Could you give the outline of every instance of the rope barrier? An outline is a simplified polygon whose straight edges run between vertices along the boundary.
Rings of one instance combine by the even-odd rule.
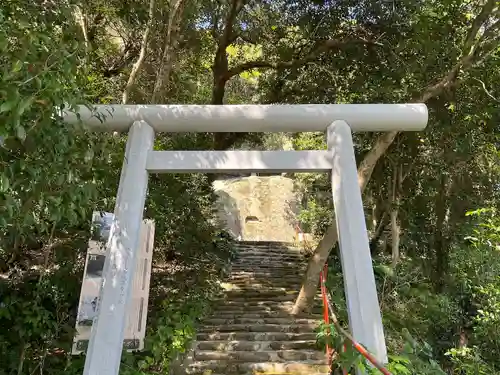
[[[392,375],[380,362],[359,343],[341,326],[333,309],[330,296],[326,286],[327,276],[327,271],[328,267],[326,262],[320,274],[320,287],[323,304],[323,317],[325,324],[329,325],[331,316],[333,324],[339,333],[347,339],[357,351],[375,367],[385,375]],[[330,369],[331,369],[334,349],[329,347],[328,342],[326,345],[326,353]],[[297,240],[299,233],[302,234],[304,244],[307,245],[307,241],[299,225],[297,223],[296,228]],[[342,350],[344,353],[347,349],[344,343]],[[348,375],[347,370],[343,370],[343,375]],[[329,330],[327,327],[327,334],[329,334]]]
[[[323,270],[320,274],[320,285],[323,303],[323,317],[325,324],[329,325],[329,309],[327,293],[326,286],[327,266],[326,263]],[[330,369],[331,369],[332,362],[334,349],[329,347],[328,342],[326,345],[326,353]],[[327,328],[327,334],[329,334],[329,328]]]

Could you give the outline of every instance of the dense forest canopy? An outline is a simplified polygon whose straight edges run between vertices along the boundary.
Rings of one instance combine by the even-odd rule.
[[[429,109],[429,126],[421,133],[355,134],[359,180],[362,191],[390,353],[407,353],[394,373],[451,374],[500,374],[500,291],[498,241],[499,164],[498,137],[500,90],[500,6],[497,0],[362,0],[299,0],[295,1],[223,0],[32,1],[4,0],[0,7],[0,325],[13,329],[0,331],[0,374],[81,373],[82,359],[68,357],[92,210],[112,211],[126,139],[125,135],[97,134],[63,124],[58,109],[65,105],[115,103],[213,104],[382,103],[425,102]],[[123,373],[137,374],[164,373],[177,353],[185,349],[195,323],[217,290],[216,285],[232,252],[213,219],[211,177],[200,175],[152,175],[145,215],[156,220],[156,266],[182,269],[187,288],[165,287],[173,276],[167,271],[153,277],[149,341],[147,353],[124,357]],[[305,310],[317,289],[319,272],[326,261],[331,267],[329,284],[344,323],[346,319],[339,261],[335,246],[337,239],[327,175],[305,174],[293,176],[308,205],[300,218],[319,238],[294,310]],[[234,133],[158,135],[155,149],[185,149],[274,148],[314,149],[326,147],[323,132],[279,135]]]

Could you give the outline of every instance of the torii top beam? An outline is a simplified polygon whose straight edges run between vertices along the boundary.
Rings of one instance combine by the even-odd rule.
[[[304,132],[323,131],[336,120],[345,120],[353,131],[361,132],[368,131],[419,131],[426,127],[428,119],[426,104],[309,104],[307,105],[96,105],[93,112],[85,106],[78,106],[78,112],[83,124],[95,130],[126,132],[135,121],[144,120],[158,132]],[[78,122],[75,113],[65,111],[64,119],[67,123],[74,124]],[[96,113],[106,118],[103,123]]]

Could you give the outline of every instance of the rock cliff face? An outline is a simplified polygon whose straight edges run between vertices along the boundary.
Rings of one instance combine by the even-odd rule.
[[[281,176],[252,176],[214,181],[214,188],[219,198],[217,210],[222,224],[237,238],[246,241],[270,241],[293,242],[296,234],[294,225],[297,221],[298,205],[297,195],[294,191],[294,184],[292,179]]]

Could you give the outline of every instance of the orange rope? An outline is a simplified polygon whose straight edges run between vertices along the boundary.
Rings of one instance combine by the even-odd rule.
[[[320,285],[323,303],[323,316],[325,324],[329,325],[329,312],[327,294],[326,286],[327,272],[327,266],[326,263],[323,270],[320,274]],[[328,359],[330,368],[331,368],[334,349],[330,348],[328,342],[326,345],[326,352]],[[327,334],[329,334],[329,328],[327,328]]]
[[[327,295],[327,300],[329,307],[333,323],[339,332],[350,341],[356,350],[362,355],[375,367],[379,370],[385,375],[392,375],[380,362],[359,343],[350,335],[350,333],[343,329],[338,320],[335,314],[330,300],[329,295]]]
[[[392,375],[383,365],[378,362],[378,360],[361,345],[346,331],[340,326],[331,304],[326,286],[327,274],[327,263],[325,263],[324,267],[320,274],[320,288],[322,296],[323,306],[323,316],[325,324],[329,325],[330,315],[332,316],[333,323],[339,332],[350,341],[354,348],[373,365],[385,375]],[[333,355],[334,350],[326,343],[326,352],[328,359],[330,368],[331,368]],[[303,233],[299,225],[296,223],[296,228],[297,238],[299,233]],[[344,353],[347,349],[345,343],[342,348]],[[343,370],[343,375],[348,375],[347,370]],[[306,240],[304,235],[303,240],[306,245]],[[327,327],[327,334],[329,333],[329,329]]]

